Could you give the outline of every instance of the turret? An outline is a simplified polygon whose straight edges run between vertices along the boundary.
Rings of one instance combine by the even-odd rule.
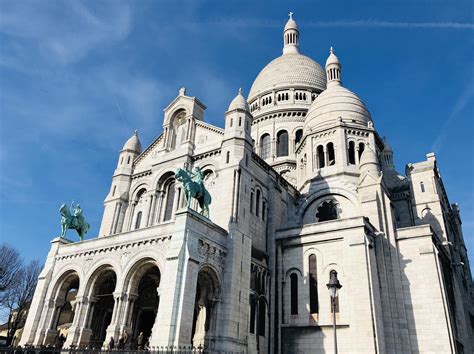
[[[251,143],[252,139],[250,133],[252,116],[251,116],[248,104],[242,93],[242,89],[239,89],[238,93],[235,98],[231,102],[225,115],[225,126],[224,141],[232,138],[243,139]]]
[[[241,88],[236,96],[231,102],[225,115],[225,126],[224,137],[222,146],[223,158],[225,164],[234,163],[238,163],[244,158],[248,160],[252,148],[251,127],[252,116],[250,113],[249,107],[242,93]]]
[[[361,177],[362,179],[366,173],[369,173],[378,176],[380,175],[380,167],[378,159],[376,153],[370,145],[369,143],[366,143],[365,147],[360,159],[360,165],[359,165]]]
[[[138,132],[135,130],[134,134],[127,140],[119,154],[119,158],[116,170],[114,176],[118,173],[131,173],[133,162],[136,157],[141,153],[142,149],[141,143],[138,136]]]
[[[326,66],[325,66],[327,78],[327,86],[329,87],[334,86],[338,86],[342,84],[341,79],[341,65],[338,58],[334,53],[334,50],[332,46],[330,49],[330,54],[326,62]]]
[[[289,19],[285,26],[283,35],[284,37],[284,41],[283,54],[299,54],[299,34],[298,27],[296,23],[293,18],[293,14],[291,11],[289,14]]]
[[[110,190],[104,202],[104,212],[99,233],[99,237],[120,233],[122,231],[125,213],[128,203],[129,198],[128,193],[130,187],[133,170],[133,163],[136,158],[141,153],[142,149],[141,143],[136,130],[133,135],[127,140],[119,154],[117,166],[113,176]]]

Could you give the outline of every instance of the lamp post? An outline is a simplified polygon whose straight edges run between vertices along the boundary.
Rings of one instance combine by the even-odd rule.
[[[332,271],[331,270],[329,284],[328,282],[327,287],[329,291],[331,299],[331,303],[333,315],[333,321],[334,343],[334,353],[337,354],[337,345],[336,322],[336,299],[338,295],[338,290],[343,287],[342,286],[339,281],[337,277],[337,273],[336,271]]]

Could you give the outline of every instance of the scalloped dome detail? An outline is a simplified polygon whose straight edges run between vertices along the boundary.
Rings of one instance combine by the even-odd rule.
[[[129,138],[124,145],[122,150],[129,150],[141,153],[142,149],[142,146],[136,130],[132,137]]]
[[[341,117],[346,121],[367,126],[369,121],[372,121],[370,113],[364,103],[356,94],[342,86],[331,86],[319,95],[312,104],[308,111],[304,128],[306,132],[335,122]]]
[[[247,102],[244,97],[240,88],[239,91],[239,92],[231,102],[228,108],[228,111],[233,111],[231,110],[239,109],[249,111],[249,107]]]
[[[307,56],[300,54],[285,54],[273,60],[263,68],[254,81],[249,93],[248,100],[250,103],[259,95],[275,89],[294,87],[304,87],[316,89],[321,91],[326,89],[326,76],[325,72],[317,62]]]

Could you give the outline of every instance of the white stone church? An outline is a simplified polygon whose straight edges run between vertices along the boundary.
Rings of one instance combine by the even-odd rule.
[[[98,236],[79,243],[55,237],[38,284],[20,344],[45,345],[54,342],[58,330],[67,330],[66,347],[102,347],[114,336],[116,343],[126,330],[129,348],[133,349],[142,331],[152,347],[191,346],[248,353],[325,353],[333,351],[333,313],[327,285],[331,275],[336,276],[342,286],[336,299],[337,344],[340,353],[472,353],[474,349],[474,289],[462,232],[459,207],[448,200],[434,153],[427,154],[425,161],[407,164],[404,175],[395,170],[391,145],[376,130],[376,120],[361,99],[343,85],[341,64],[332,47],[324,69],[315,61],[299,52],[300,32],[291,15],[283,30],[283,54],[266,65],[256,78],[246,99],[240,90],[223,116],[224,129],[205,122],[205,104],[182,89],[176,98],[164,109],[163,130],[152,144],[143,150],[137,132],[127,141],[120,152],[108,195],[104,202],[104,213]],[[184,207],[183,185],[174,178],[177,167],[192,170],[198,165],[203,173],[205,185],[212,197],[209,218],[202,216],[194,200],[191,209]]]

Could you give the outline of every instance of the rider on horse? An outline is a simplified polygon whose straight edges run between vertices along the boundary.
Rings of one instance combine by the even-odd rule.
[[[205,196],[204,195],[204,183],[203,185],[204,176],[201,170],[197,165],[194,169],[194,171],[190,173],[193,177],[192,176],[192,180],[198,184],[200,189],[198,193],[197,198]]]

